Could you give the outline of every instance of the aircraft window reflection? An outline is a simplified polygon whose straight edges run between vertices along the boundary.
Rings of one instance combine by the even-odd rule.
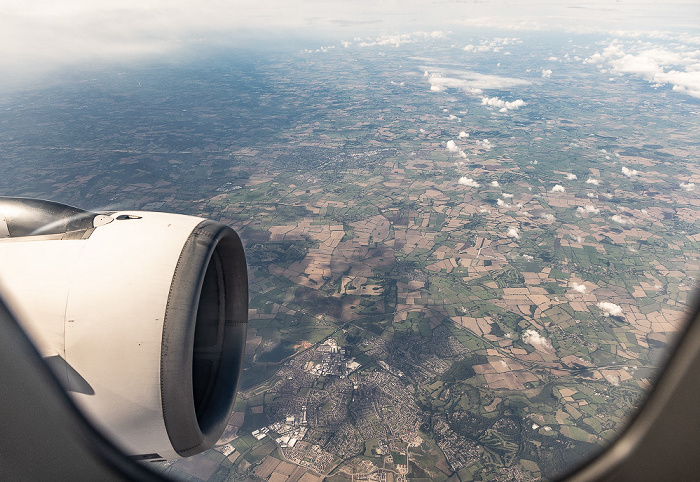
[[[642,401],[685,323],[698,272],[700,170],[696,164],[700,85],[693,74],[700,52],[693,28],[675,25],[662,32],[584,25],[566,30],[525,22],[508,24],[486,19],[446,23],[430,16],[421,24],[386,22],[386,12],[374,12],[379,26],[339,22],[339,30],[261,40],[263,36],[223,41],[214,35],[159,55],[111,58],[91,68],[78,58],[74,68],[38,74],[0,98],[1,194],[47,199],[132,222],[90,226],[90,233],[143,222],[149,216],[121,211],[165,211],[210,219],[235,228],[246,248],[250,303],[245,356],[237,399],[221,439],[205,454],[150,465],[173,478],[301,480],[350,480],[357,475],[438,480],[534,480],[555,478],[608,445]],[[205,278],[214,309],[202,309],[218,328],[205,336],[221,347],[223,273],[211,264]]]

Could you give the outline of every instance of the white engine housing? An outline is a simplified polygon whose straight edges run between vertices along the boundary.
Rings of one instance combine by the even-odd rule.
[[[90,213],[54,203],[16,198],[0,198],[0,276],[10,305],[65,388],[94,424],[127,453],[138,459],[169,459],[193,455],[213,446],[226,427],[234,402],[244,354],[248,303],[246,262],[240,239],[234,230],[218,223],[191,216],[149,212]],[[30,210],[44,210],[37,219],[26,221]]]

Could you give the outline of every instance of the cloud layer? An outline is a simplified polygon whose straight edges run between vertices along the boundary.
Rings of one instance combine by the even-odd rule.
[[[510,38],[507,37],[503,38],[495,38],[491,40],[482,40],[478,45],[470,44],[466,45],[463,49],[464,51],[472,53],[501,52],[505,46],[506,47],[510,45],[521,44],[522,40],[518,38]]]
[[[526,80],[509,77],[478,73],[478,72],[447,69],[443,69],[439,67],[421,66],[421,70],[428,73],[427,77],[431,91],[439,92],[451,89],[455,89],[478,95],[484,90],[492,89],[505,90],[518,86],[530,84]]]
[[[467,26],[496,27],[502,30],[551,30],[576,29],[583,31],[636,28],[637,32],[626,32],[627,36],[653,33],[652,29],[675,29],[695,26],[698,12],[694,2],[679,0],[668,2],[620,2],[602,7],[594,2],[581,2],[574,16],[569,3],[503,1],[498,3],[408,0],[397,2],[272,0],[263,3],[257,0],[239,0],[232,2],[205,0],[194,2],[159,0],[4,0],[0,17],[0,70],[8,71],[12,68],[41,69],[96,60],[109,61],[154,55],[176,51],[184,46],[206,42],[221,44],[241,43],[252,46],[271,39],[309,37],[309,31],[319,36],[369,46],[393,46],[425,39],[440,39],[448,30],[458,30]],[[617,68],[651,76],[658,82],[668,82],[695,95],[698,77],[689,70],[666,65],[667,53],[647,52],[639,48],[625,50],[615,57],[601,58],[602,62],[618,61]],[[502,37],[473,43],[463,48],[465,55],[481,52],[493,54],[520,42],[517,38]],[[418,35],[400,33],[427,30]]]
[[[587,58],[584,63],[597,65],[603,68],[608,68],[620,74],[630,74],[643,79],[656,86],[670,85],[674,91],[681,92],[696,98],[700,98],[700,49],[690,49],[683,45],[673,44],[653,44],[649,42],[634,43],[626,42],[616,39],[603,49]]]

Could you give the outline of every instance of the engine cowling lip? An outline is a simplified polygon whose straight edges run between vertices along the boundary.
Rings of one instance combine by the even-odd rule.
[[[248,303],[246,262],[241,241],[233,229],[216,222],[205,220],[194,228],[183,247],[174,272],[165,312],[161,350],[161,396],[164,424],[173,449],[182,457],[190,456],[212,447],[225,428],[234,402],[244,353]],[[222,387],[213,408],[214,414],[210,414],[203,420],[198,420],[193,399],[192,371],[194,336],[198,305],[191,300],[199,300],[207,267],[215,251],[225,264],[226,318],[224,341],[226,348],[219,376]]]

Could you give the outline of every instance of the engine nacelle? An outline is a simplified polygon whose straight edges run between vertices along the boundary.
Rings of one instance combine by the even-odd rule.
[[[213,446],[226,427],[233,406],[243,360],[247,322],[248,295],[246,263],[242,244],[235,231],[219,223],[190,216],[149,212],[123,212],[93,213],[51,202],[19,198],[0,198],[0,278],[9,304],[22,321],[23,326],[76,403],[101,431],[128,454],[140,459],[168,459],[193,455]]]

